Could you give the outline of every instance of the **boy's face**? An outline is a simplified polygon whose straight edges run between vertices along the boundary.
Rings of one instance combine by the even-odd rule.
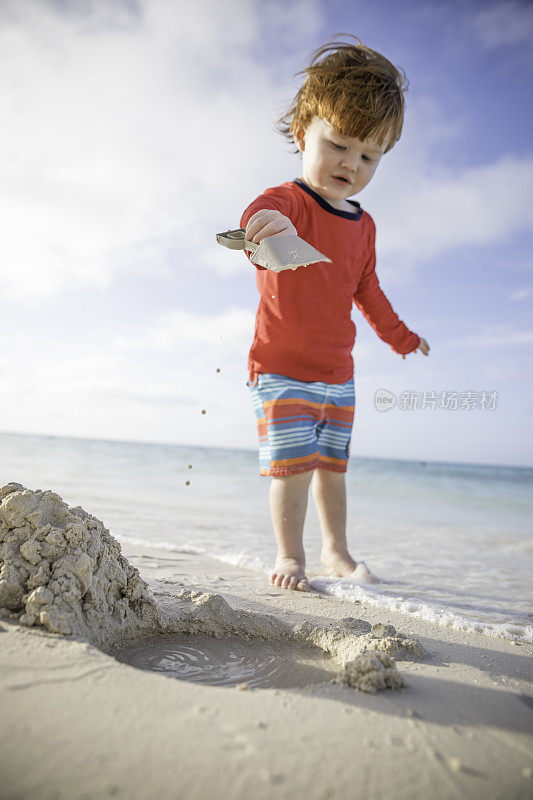
[[[335,207],[342,209],[347,206],[346,199],[359,192],[370,182],[386,147],[386,143],[380,146],[374,139],[368,139],[363,142],[357,138],[342,136],[330,123],[315,116],[305,131],[301,125],[293,138],[302,155],[303,181],[318,194]],[[342,180],[337,176],[341,176],[348,180]]]

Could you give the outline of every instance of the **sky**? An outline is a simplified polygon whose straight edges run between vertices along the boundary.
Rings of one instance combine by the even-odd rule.
[[[377,275],[400,320],[430,343],[430,354],[410,353],[404,360],[380,339],[354,305],[356,408],[351,453],[355,456],[533,466],[533,318],[533,174],[531,88],[533,73],[533,4],[522,0],[368,1],[360,0],[194,0],[2,0],[0,7],[0,216],[0,277],[2,288],[0,320],[0,431],[106,439],[257,449],[256,422],[245,380],[259,293],[247,257],[217,245],[215,233],[238,227],[242,212],[264,189],[301,176],[301,160],[274,127],[301,84],[303,70],[317,47],[342,34],[354,35],[404,70],[409,81],[403,137],[382,159],[372,182],[355,197],[376,221]],[[375,405],[378,390],[394,395],[395,405],[384,412]],[[440,408],[441,398],[456,398],[457,408]]]

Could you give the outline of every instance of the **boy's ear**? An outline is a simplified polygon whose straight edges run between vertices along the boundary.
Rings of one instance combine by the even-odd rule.
[[[305,148],[305,130],[302,124],[298,122],[294,130],[293,139],[296,145],[301,152],[303,152]]]

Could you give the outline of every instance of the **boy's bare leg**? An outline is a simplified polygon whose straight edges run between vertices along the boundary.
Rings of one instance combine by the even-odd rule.
[[[278,548],[274,570],[270,579],[271,584],[280,587],[307,591],[310,587],[305,572],[305,555],[303,547],[303,530],[308,498],[308,492],[313,473],[309,471],[290,476],[282,477],[273,477],[270,488],[270,510]]]
[[[327,567],[330,574],[342,577],[350,576],[357,567],[357,562],[348,554],[346,538],[346,497],[345,474],[319,468],[315,470],[312,490],[315,503],[317,508],[322,535],[321,563]]]

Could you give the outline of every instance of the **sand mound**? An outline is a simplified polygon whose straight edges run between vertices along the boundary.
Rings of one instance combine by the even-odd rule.
[[[151,590],[135,568],[122,556],[120,546],[102,522],[79,507],[71,508],[53,491],[29,490],[17,483],[10,483],[0,489],[0,616],[9,617],[26,626],[40,626],[54,634],[78,636],[111,653],[114,646],[144,635],[155,636],[169,633],[208,634],[215,637],[234,636],[267,640],[275,646],[276,641],[285,640],[313,646],[330,655],[343,670],[340,682],[366,691],[403,686],[391,656],[408,658],[425,656],[425,652],[417,640],[406,638],[389,625],[371,625],[360,618],[344,618],[339,625],[284,622],[273,615],[232,608],[222,595],[185,588],[178,593]]]
[[[15,612],[24,611],[18,622],[25,626],[40,625],[52,633],[73,634],[98,640],[106,627],[108,633],[121,627],[153,622],[157,607],[138,571],[121,555],[120,546],[100,521],[79,507],[71,508],[53,491],[31,491],[16,483],[10,483],[0,489],[0,608]]]
[[[352,661],[346,663],[334,681],[341,685],[348,685],[368,693],[375,693],[379,690],[400,688],[404,687],[404,682],[391,657],[382,651],[373,653],[366,653],[358,656]]]
[[[399,658],[412,659],[422,659],[427,655],[426,650],[417,639],[407,637],[395,630],[394,626],[378,623],[372,626],[364,620],[353,618],[344,618],[339,625],[331,625],[326,627],[308,622],[302,623],[294,627],[294,633],[304,641],[310,642],[324,651],[330,653],[339,663],[344,664],[367,652],[378,652]]]

